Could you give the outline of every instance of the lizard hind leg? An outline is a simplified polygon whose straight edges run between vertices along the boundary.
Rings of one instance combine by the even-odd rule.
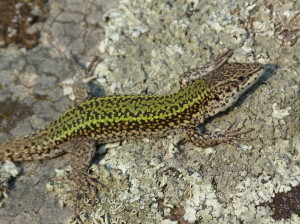
[[[94,73],[97,66],[102,60],[102,59],[95,55],[87,68],[83,68],[79,67],[79,65],[76,61],[75,57],[70,51],[70,57],[73,64],[77,65],[76,67],[78,71],[76,76],[75,77],[73,85],[72,84],[74,95],[75,95],[74,106],[76,106],[85,101],[89,99],[91,96],[90,90],[87,84],[88,83],[97,78],[98,77],[92,73]]]
[[[73,173],[71,177],[75,184],[79,186],[81,185],[88,186],[93,186],[97,187],[101,186],[94,180],[95,176],[90,174],[87,172],[92,160],[95,155],[96,149],[96,144],[94,140],[86,138],[87,137],[82,137],[72,140],[72,144],[75,148],[75,153],[73,153],[74,158],[75,157],[73,162],[71,166],[72,167],[72,171]]]
[[[53,178],[54,181],[66,180],[71,182],[75,188],[72,194],[72,201],[75,208],[75,212],[77,216],[78,214],[77,210],[79,207],[79,198],[83,198],[86,199],[86,194],[89,201],[95,201],[95,195],[96,191],[92,187],[100,188],[104,186],[96,180],[96,176],[93,175],[88,172],[88,169],[95,154],[96,150],[96,145],[95,141],[87,137],[81,136],[73,139],[67,143],[67,151],[74,156],[73,161],[71,165],[72,169],[70,175],[65,178]],[[76,65],[77,73],[74,79],[74,83],[72,85],[73,91],[75,98],[73,105],[76,106],[90,98],[91,94],[87,83],[96,78],[93,74],[97,66],[102,59],[96,56],[93,58],[88,67],[77,66],[81,64],[79,64],[72,52],[70,52],[69,57],[72,63]]]
[[[73,190],[71,192],[71,201],[72,205],[75,209],[75,213],[78,217],[79,213],[78,210],[82,207],[80,198],[84,201],[88,200],[90,203],[94,204],[97,200],[96,194],[98,189],[99,189],[106,185],[101,183],[96,180],[96,176],[88,172],[91,162],[95,154],[96,148],[96,144],[94,140],[89,139],[85,137],[79,137],[68,142],[70,150],[69,153],[74,157],[71,166],[72,169],[68,176],[64,177],[56,177],[51,180],[55,182],[59,181],[68,181]]]

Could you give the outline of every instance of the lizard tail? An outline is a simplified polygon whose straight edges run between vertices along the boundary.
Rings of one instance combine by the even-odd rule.
[[[49,136],[47,129],[43,129],[28,136],[10,141],[2,143],[0,143],[0,161],[10,160],[13,161],[36,160],[39,159],[46,159],[55,157],[64,153],[63,150],[60,150],[55,142],[50,140],[48,136]]]

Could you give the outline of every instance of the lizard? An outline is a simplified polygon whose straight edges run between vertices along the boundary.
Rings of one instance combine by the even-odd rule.
[[[67,142],[75,143],[71,149],[76,158],[72,164],[74,180],[78,184],[97,185],[92,177],[88,174],[87,170],[96,151],[95,142],[105,143],[145,137],[160,137],[185,132],[193,144],[198,147],[208,147],[223,143],[236,145],[235,141],[251,139],[240,136],[253,130],[242,127],[216,132],[201,133],[197,127],[207,119],[232,106],[244,92],[250,88],[263,74],[263,65],[259,63],[227,63],[232,54],[231,50],[216,56],[202,67],[189,70],[181,75],[180,82],[180,90],[174,93],[159,95],[136,95],[95,97],[89,100],[79,100],[74,107],[68,110],[49,125],[28,136],[22,138],[0,143],[0,162],[7,160],[18,161],[48,159],[70,152],[60,147]]]

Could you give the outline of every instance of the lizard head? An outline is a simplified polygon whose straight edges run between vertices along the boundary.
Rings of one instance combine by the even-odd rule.
[[[221,111],[225,110],[236,102],[241,95],[248,89],[262,76],[263,72],[258,72],[264,67],[258,63],[245,64],[241,63],[228,63],[220,68],[209,73],[202,78],[207,81],[209,90],[209,98],[207,108],[207,112],[210,117]]]

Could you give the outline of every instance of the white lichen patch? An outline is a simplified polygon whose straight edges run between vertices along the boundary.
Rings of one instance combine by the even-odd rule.
[[[20,173],[21,169],[22,168],[16,167],[14,163],[8,160],[6,160],[4,164],[0,166],[0,171],[3,175],[2,176],[16,177],[16,176]]]
[[[289,111],[292,109],[289,105],[288,107],[283,109],[279,108],[278,104],[276,103],[275,102],[272,106],[273,110],[272,116],[273,118],[282,119],[284,117],[289,115]]]
[[[61,85],[63,89],[63,93],[64,95],[68,95],[70,100],[73,100],[71,101],[75,100],[75,96],[73,92],[72,84],[74,83],[74,79],[70,78],[65,80],[61,83]]]
[[[8,183],[8,181],[15,177],[21,172],[21,168],[17,167],[16,166],[14,163],[8,160],[1,164],[0,162],[0,199],[3,197],[7,197]],[[1,208],[1,203],[0,206]]]

